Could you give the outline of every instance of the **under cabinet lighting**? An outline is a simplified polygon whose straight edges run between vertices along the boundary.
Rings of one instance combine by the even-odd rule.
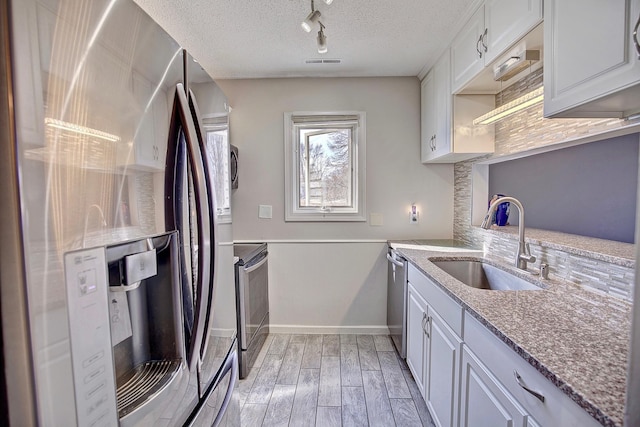
[[[69,131],[75,133],[103,139],[114,142],[119,141],[120,137],[98,130],[75,124],[66,122],[59,120],[51,118],[45,118],[45,125],[58,129]]]
[[[544,87],[539,87],[539,88],[520,97],[489,112],[473,120],[473,125],[487,125],[503,119],[512,114],[530,107],[544,100]]]

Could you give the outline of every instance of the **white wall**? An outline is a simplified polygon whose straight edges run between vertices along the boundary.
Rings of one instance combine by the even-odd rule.
[[[230,136],[232,144],[239,146],[239,189],[233,192],[233,235],[235,239],[334,239],[447,238],[452,236],[453,174],[451,165],[421,165],[420,160],[420,81],[414,77],[401,78],[356,78],[229,80],[217,81],[233,108],[230,118]],[[367,117],[366,212],[383,214],[384,226],[376,227],[364,223],[284,223],[284,149],[283,116],[285,111],[317,111],[350,110],[366,111]],[[413,201],[420,207],[420,222],[416,225],[409,224],[409,207]],[[265,220],[257,218],[259,204],[272,205],[273,219]]]
[[[228,98],[233,109],[230,118],[230,142],[239,147],[239,188],[232,194],[233,236],[236,241],[270,241],[270,298],[271,322],[277,330],[375,332],[386,326],[386,262],[384,256],[384,241],[391,239],[451,238],[453,226],[453,169],[451,165],[421,165],[420,160],[420,82],[416,77],[358,78],[223,80],[217,82]],[[383,226],[371,226],[369,221],[360,223],[285,223],[284,218],[284,151],[283,114],[292,111],[338,111],[343,110],[365,111],[367,115],[366,212],[383,214]],[[408,212],[411,203],[416,203],[420,211],[420,224],[410,225]],[[273,206],[273,219],[258,219],[258,208],[261,204]]]

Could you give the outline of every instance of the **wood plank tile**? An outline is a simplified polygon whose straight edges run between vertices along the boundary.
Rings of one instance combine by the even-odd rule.
[[[290,335],[286,334],[274,334],[272,343],[269,347],[267,354],[273,354],[284,355],[290,339]]]
[[[338,335],[323,335],[323,347],[322,356],[340,356],[340,343]]]
[[[344,426],[354,427],[357,426],[369,426],[366,405],[365,396],[363,387],[346,387],[342,386],[342,422]]]
[[[341,406],[341,386],[340,363],[340,358],[333,356],[322,357],[320,373],[319,391],[318,400],[318,406]]]
[[[252,367],[257,367],[257,368],[261,367],[262,364],[269,348],[273,340],[274,336],[272,335],[267,335],[267,336],[260,351],[253,364]]]
[[[305,344],[301,343],[295,343],[293,344],[289,344],[286,350],[276,383],[277,384],[286,385],[284,384],[295,385],[297,382],[303,356]]]
[[[408,427],[422,427],[422,422],[419,416],[415,405],[413,399],[390,399],[391,406],[395,422],[397,426]]]
[[[247,399],[253,385],[260,369],[257,367],[250,370],[246,378],[239,380],[238,385],[236,391],[239,401],[240,407],[242,408]]]
[[[296,389],[296,385],[277,385],[274,386],[272,395],[268,406],[266,412],[262,426],[265,427],[284,427],[288,426],[293,405]]]
[[[306,343],[307,335],[303,334],[292,334],[289,342],[290,344],[297,343],[302,343],[302,344]]]
[[[313,423],[316,418],[316,410],[317,404],[320,372],[319,369],[301,369],[297,385],[289,426],[308,426]]]
[[[373,337],[372,335],[357,335],[357,343],[359,354],[361,370],[381,370],[380,365],[378,359]]]
[[[374,335],[373,337],[375,345],[377,351],[395,351],[394,347],[391,340],[389,336],[385,335]]]
[[[395,350],[390,352],[377,352],[389,398],[410,398],[412,397],[409,391],[408,387],[397,359]]]
[[[258,404],[246,403],[242,409],[241,414],[241,426],[259,426],[262,424],[267,408],[267,404]]]
[[[410,392],[417,410],[419,416],[424,426],[433,426],[434,424],[432,418],[425,402],[416,384],[410,371],[403,371],[402,372],[405,378]]]
[[[341,412],[341,407],[326,407],[318,406],[317,411],[316,422],[315,427],[342,427]]]
[[[348,344],[357,345],[357,336],[354,334],[340,334],[340,344]]]
[[[357,344],[359,349],[362,349],[375,350],[375,345],[373,335],[366,335],[360,334],[358,335],[357,336]]]
[[[362,373],[367,411],[370,426],[374,426],[387,427],[395,425],[392,412],[385,385],[384,379],[381,372],[377,371],[363,371]]]
[[[268,404],[274,386],[282,363],[282,356],[275,354],[267,354],[255,380],[252,388],[247,398],[245,405],[248,403]]]
[[[343,345],[340,350],[341,370],[341,380],[343,386],[360,386],[363,384],[357,345]]]
[[[321,363],[322,352],[323,344],[323,339],[322,335],[309,335],[306,342],[301,367],[303,369],[320,369]]]

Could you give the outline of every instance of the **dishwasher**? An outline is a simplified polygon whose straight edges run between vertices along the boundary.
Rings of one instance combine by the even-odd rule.
[[[238,318],[238,352],[239,374],[241,379],[247,376],[261,349],[269,332],[268,264],[268,254],[266,242],[256,244],[234,244],[234,256],[238,258],[235,264],[236,299]]]
[[[397,350],[399,355],[404,359],[406,358],[406,316],[407,294],[407,260],[402,257],[398,252],[389,247],[387,254],[388,266],[388,284],[387,307],[387,324],[392,341]]]

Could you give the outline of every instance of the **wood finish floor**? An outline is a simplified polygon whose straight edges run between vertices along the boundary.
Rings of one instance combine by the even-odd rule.
[[[404,361],[399,358],[388,336],[358,335],[297,335],[273,334],[268,336],[254,366],[247,377],[239,382],[238,389],[241,408],[241,425],[246,427],[265,426],[385,426],[433,426],[428,410]]]

